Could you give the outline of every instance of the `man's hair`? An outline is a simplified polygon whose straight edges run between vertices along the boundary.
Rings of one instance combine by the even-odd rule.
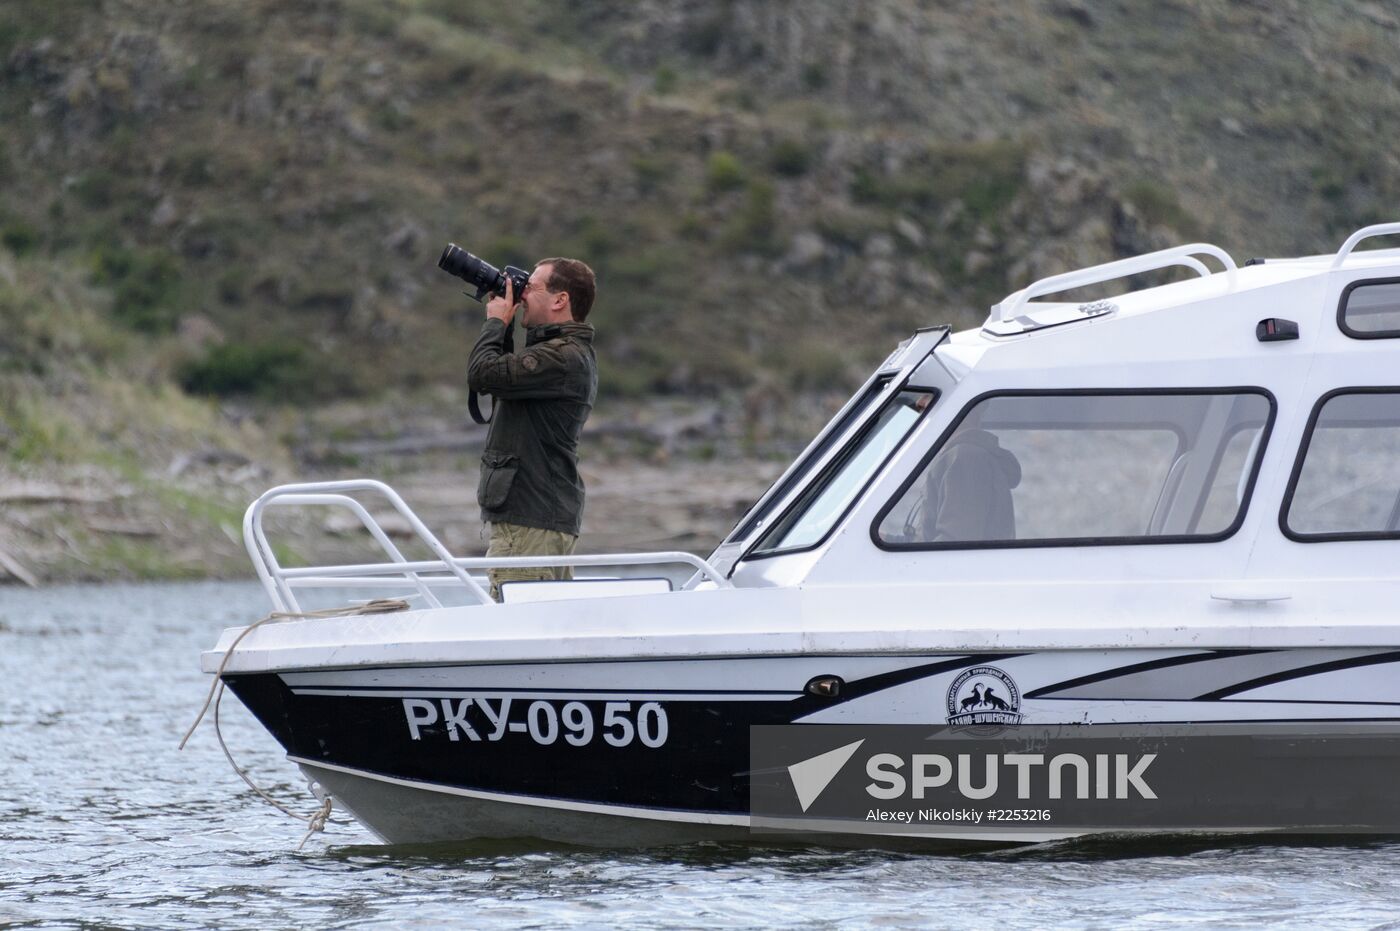
[[[593,270],[586,264],[577,260],[559,257],[541,259],[535,264],[536,268],[547,264],[552,266],[551,274],[546,284],[547,289],[553,293],[564,291],[569,295],[572,320],[583,323],[590,312],[596,292],[596,279]]]

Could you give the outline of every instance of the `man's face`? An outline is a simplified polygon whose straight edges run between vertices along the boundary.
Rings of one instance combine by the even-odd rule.
[[[564,292],[554,293],[549,292],[546,286],[554,267],[548,263],[537,267],[530,276],[529,283],[523,294],[522,300],[524,304],[522,322],[527,327],[537,326],[554,321],[557,312],[563,306],[566,296]]]

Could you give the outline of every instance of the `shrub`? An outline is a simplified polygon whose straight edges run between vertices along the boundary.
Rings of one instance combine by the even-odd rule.
[[[172,153],[170,166],[175,177],[186,186],[195,187],[205,187],[213,184],[219,179],[216,167],[217,156],[214,150],[203,146],[186,146]]]
[[[812,151],[800,141],[793,139],[784,139],[776,143],[769,154],[769,164],[774,172],[785,177],[797,177],[806,173],[811,167],[814,160]]]
[[[0,242],[15,255],[20,256],[27,254],[37,247],[41,239],[39,231],[21,220],[15,220],[6,224],[0,232]]]
[[[828,390],[834,385],[844,385],[848,379],[851,360],[847,348],[843,346],[834,346],[825,341],[813,340],[804,340],[787,348],[779,362],[790,388],[800,392]]]
[[[688,24],[688,28],[681,35],[680,42],[682,49],[698,57],[710,58],[716,55],[722,46],[730,25],[722,11],[717,10],[708,13],[698,21]]]
[[[773,185],[767,182],[758,182],[751,184],[743,207],[735,213],[724,233],[723,242],[726,247],[735,252],[753,252],[765,255],[774,254],[777,245],[774,234],[777,228],[776,193]]]
[[[736,156],[726,151],[717,151],[709,157],[706,167],[706,183],[710,190],[718,192],[737,190],[745,184],[746,174],[742,165]]]
[[[1166,225],[1184,233],[1184,227],[1189,224],[1189,218],[1186,212],[1181,206],[1174,191],[1159,182],[1149,179],[1141,179],[1128,185],[1123,192],[1123,199],[1135,207],[1144,220],[1153,225]]]
[[[967,223],[995,222],[1023,188],[1025,152],[1022,145],[1014,141],[997,140],[981,142],[935,143],[916,154],[897,172],[887,173],[865,165],[856,169],[851,188],[852,197],[857,201],[895,208],[939,209],[955,201],[963,202]]]
[[[669,274],[675,274],[679,268],[674,264],[675,256],[663,249],[639,248],[635,251],[621,254],[599,263],[598,274],[606,277],[610,288],[631,291],[647,291],[657,286]]]
[[[628,254],[637,247],[635,239],[629,236],[615,223],[610,223],[591,213],[582,213],[574,219],[572,233],[563,242],[557,251],[551,248],[550,254],[576,257],[588,263],[600,274],[608,259],[616,253]]]
[[[702,215],[694,211],[687,211],[678,218],[676,225],[676,232],[678,236],[686,240],[695,241],[704,241],[709,238],[710,227]]]
[[[216,289],[220,298],[224,303],[233,304],[241,304],[246,297],[249,287],[249,275],[247,267],[243,265],[234,265],[226,268],[218,278]]]
[[[523,238],[512,234],[505,234],[488,241],[484,246],[485,251],[480,257],[500,268],[509,265],[526,268],[531,268],[536,257],[532,255],[529,246]]]
[[[855,169],[850,187],[850,194],[855,201],[862,203],[877,203],[885,199],[884,186],[879,176],[870,168],[862,166]]]
[[[137,251],[118,247],[99,249],[94,264],[98,282],[113,286],[113,317],[125,325],[140,332],[157,333],[171,331],[181,315],[178,300],[182,280],[180,264],[172,255],[160,250]]]
[[[270,343],[255,344],[230,342],[209,348],[203,358],[189,361],[180,367],[178,377],[181,386],[189,393],[219,396],[253,395],[270,398],[285,398],[313,394],[316,387],[316,379],[310,370],[305,352],[298,345]]]
[[[98,168],[90,170],[79,177],[74,183],[72,189],[74,193],[85,207],[96,209],[107,207],[113,202],[117,181],[116,175],[105,169]]]
[[[656,69],[653,81],[654,92],[660,95],[674,94],[679,84],[679,76],[675,69],[667,65],[662,65]]]
[[[671,173],[671,166],[664,160],[653,156],[639,155],[632,160],[632,166],[639,189],[643,192],[648,193],[655,191]]]
[[[662,390],[673,367],[664,360],[649,356],[632,354],[625,358],[618,358],[601,351],[598,359],[599,375],[599,394],[604,398],[627,398],[644,397]]]

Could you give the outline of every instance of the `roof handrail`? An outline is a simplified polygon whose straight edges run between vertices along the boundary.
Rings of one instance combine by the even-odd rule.
[[[1010,295],[991,309],[987,324],[1001,323],[1016,318],[1032,298],[1113,280],[1149,271],[1172,267],[1185,267],[1194,270],[1202,277],[1208,277],[1212,274],[1209,268],[1194,256],[1201,255],[1212,256],[1221,262],[1227,275],[1232,277],[1237,270],[1236,264],[1229,254],[1219,247],[1206,243],[1192,243],[1044,278],[1021,290]]]
[[[1368,226],[1354,232],[1343,244],[1334,257],[1330,270],[1335,270],[1341,268],[1356,246],[1364,239],[1387,235],[1395,235],[1400,234],[1400,223],[1393,222]]]

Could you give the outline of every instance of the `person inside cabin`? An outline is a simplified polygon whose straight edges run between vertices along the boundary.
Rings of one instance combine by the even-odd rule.
[[[581,260],[548,257],[537,262],[525,288],[517,298],[508,279],[504,297],[495,297],[486,304],[486,320],[468,361],[468,382],[471,389],[494,396],[494,409],[483,454],[478,491],[482,522],[491,530],[487,557],[567,555],[575,550],[581,525],[586,490],[577,465],[578,437],[596,399],[598,379],[592,325],[586,322],[597,292],[594,271]],[[573,577],[569,567],[490,569],[490,597],[500,601],[500,586],[507,581],[565,580]],[[525,349],[515,353],[504,352],[505,335],[518,309],[527,335]]]
[[[1012,490],[1019,484],[1022,474],[1020,465],[1014,454],[1001,446],[997,436],[980,427],[980,411],[974,410],[952,435],[927,468],[923,514],[923,539],[927,542],[983,542],[1015,539],[1015,516]]]

